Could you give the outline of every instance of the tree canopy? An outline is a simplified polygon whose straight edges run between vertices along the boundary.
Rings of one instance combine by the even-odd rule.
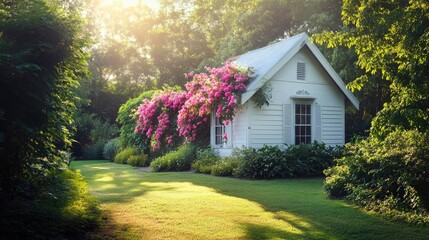
[[[79,17],[61,6],[55,1],[1,1],[0,6],[0,158],[0,190],[8,192],[17,190],[14,186],[24,179],[32,176],[39,175],[50,166],[60,164],[64,159],[63,151],[71,145],[71,136],[76,97],[74,90],[78,85],[78,79],[86,74],[86,59],[88,55],[85,51],[87,43],[81,34],[82,21]]]
[[[384,105],[383,109],[373,121],[371,133],[375,136],[383,137],[396,129],[417,129],[421,131],[429,131],[428,121],[429,117],[429,91],[428,82],[429,78],[427,71],[429,64],[429,5],[424,1],[403,1],[397,2],[346,0],[343,6],[342,18],[346,27],[341,31],[336,32],[332,31],[324,33],[315,37],[316,41],[323,43],[328,43],[329,48],[341,45],[354,49],[358,56],[357,63],[366,73],[355,80],[352,86],[359,88],[371,84],[371,76],[378,75],[389,83],[391,94],[390,102]]]

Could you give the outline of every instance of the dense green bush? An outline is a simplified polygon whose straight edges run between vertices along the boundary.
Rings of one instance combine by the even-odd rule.
[[[18,196],[10,201],[0,201],[0,236],[4,239],[85,239],[85,233],[96,227],[101,221],[101,214],[98,208],[98,204],[95,198],[91,196],[87,184],[79,172],[65,169],[54,173],[47,174],[44,184],[45,189],[36,196],[31,196],[34,198],[25,198]]]
[[[104,145],[103,150],[103,158],[107,160],[112,161],[114,160],[114,158],[120,149],[119,142],[119,138],[115,138],[110,140]]]
[[[342,156],[341,148],[327,146],[323,143],[313,142],[312,144],[290,145],[285,149],[283,150],[276,146],[264,146],[259,149],[246,148],[238,149],[232,155],[241,159],[241,163],[238,167],[236,174],[239,177],[268,179],[273,178],[300,177],[309,177],[322,175],[323,170],[333,165],[333,159]]]
[[[141,153],[142,154],[134,155],[130,156],[127,161],[127,164],[137,167],[149,166],[149,162],[148,155]]]
[[[325,187],[331,197],[343,197],[369,209],[377,210],[388,215],[404,218],[411,221],[425,221],[429,223],[428,211],[429,207],[429,135],[414,131],[396,131],[388,135],[385,140],[379,140],[375,138],[369,138],[353,145],[347,145],[347,156],[336,160],[336,166],[325,171],[326,176]],[[419,218],[418,215],[427,217]]]
[[[130,157],[134,155],[138,155],[139,154],[139,150],[135,147],[128,147],[118,152],[114,158],[114,162],[116,163],[123,164],[127,164]]]
[[[196,156],[196,161],[192,164],[191,168],[197,173],[201,173],[210,174],[212,170],[212,167],[221,160],[221,159],[217,152],[216,152],[211,148],[204,148],[206,149],[201,149],[197,151]]]
[[[74,136],[76,141],[73,145],[72,151],[74,156],[79,159],[103,159],[103,149],[105,144],[111,139],[117,136],[118,132],[118,127],[114,124],[102,120],[94,114],[82,113],[78,113],[76,116],[76,128],[77,130]]]
[[[234,157],[225,157],[212,166],[211,172],[209,172],[213,175],[218,176],[232,176],[236,173],[238,168],[242,163],[241,159]]]
[[[268,146],[264,145],[261,149],[244,148],[237,152],[232,155],[236,156],[242,159],[242,163],[239,167],[236,175],[240,177],[253,178],[272,178],[285,177],[284,173],[286,169],[283,151],[277,146]]]
[[[83,150],[83,159],[90,160],[98,160],[103,159],[103,150],[106,143],[106,141],[104,140],[99,140],[94,143],[84,147]]]
[[[86,78],[87,67],[86,60],[88,56],[87,51],[89,44],[83,33],[84,25],[78,11],[71,11],[58,1],[50,1],[35,0],[31,1],[0,1],[0,160],[0,201],[7,195],[14,195],[21,185],[31,184],[33,178],[43,178],[43,175],[36,176],[40,169],[54,169],[61,165],[62,159],[61,152],[68,149],[72,143],[71,136],[73,129],[76,95],[76,88],[78,84],[78,78]],[[43,186],[34,185],[39,189]]]
[[[155,159],[150,165],[154,172],[167,171],[183,171],[190,170],[192,162],[196,159],[196,149],[193,145],[189,144],[188,145],[184,145],[175,150]]]
[[[316,141],[310,144],[288,145],[284,152],[286,164],[287,175],[291,177],[303,177],[318,176],[323,174],[323,170],[327,169],[333,165],[333,159],[342,157],[342,147],[336,147],[326,146],[323,142],[322,144]]]
[[[141,94],[137,97],[129,100],[125,103],[119,108],[118,115],[116,121],[121,125],[120,130],[120,144],[122,148],[135,146],[142,150],[144,150],[149,144],[149,140],[145,135],[135,133],[136,124],[137,118],[136,111],[141,104],[142,104],[144,99],[150,99],[154,93],[154,91],[146,91]]]

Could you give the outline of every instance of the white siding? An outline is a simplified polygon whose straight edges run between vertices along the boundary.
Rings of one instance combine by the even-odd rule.
[[[283,136],[283,105],[279,104],[271,104],[268,106],[264,106],[261,108],[256,107],[252,105],[249,112],[250,132],[250,146],[256,148],[261,148],[264,144],[269,145],[281,145],[284,143]]]
[[[322,106],[322,114],[321,118],[322,124],[322,141],[327,144],[332,146],[339,145],[343,145],[345,140],[344,139],[344,108],[337,106]]]
[[[233,147],[238,147],[247,146],[247,129],[248,131],[247,115],[245,109],[241,109],[235,116],[234,120],[232,122],[232,143]]]

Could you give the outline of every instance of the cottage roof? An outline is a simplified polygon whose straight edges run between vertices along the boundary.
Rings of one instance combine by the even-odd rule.
[[[353,94],[347,89],[345,84],[315,45],[311,43],[307,34],[302,33],[273,44],[261,48],[250,51],[238,57],[233,61],[238,65],[244,67],[251,67],[254,72],[254,78],[248,85],[246,91],[242,96],[242,104],[248,101],[258,89],[262,87],[264,83],[273,77],[297,52],[305,46],[307,46],[341,91],[358,110],[359,108],[359,102]]]

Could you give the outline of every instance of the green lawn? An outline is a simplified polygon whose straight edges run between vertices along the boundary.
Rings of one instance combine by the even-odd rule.
[[[94,195],[98,198],[107,217],[107,223],[92,237],[102,239],[109,238],[132,239],[366,239],[429,239],[429,228],[413,226],[401,223],[394,223],[386,221],[377,216],[368,214],[341,201],[329,200],[322,188],[323,179],[276,180],[262,181],[236,179],[189,173],[149,173],[139,171],[129,166],[115,164],[104,161],[81,161],[72,163],[72,167],[80,170],[85,177]]]

